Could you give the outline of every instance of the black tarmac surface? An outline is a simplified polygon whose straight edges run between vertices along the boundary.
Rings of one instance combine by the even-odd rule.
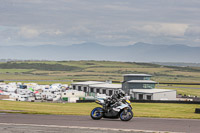
[[[71,127],[69,126],[80,127],[90,127],[94,128],[95,127],[117,129],[123,129],[128,130],[126,129],[141,130],[160,131],[179,132],[196,133],[200,133],[200,120],[194,119],[175,119],[153,118],[138,118],[136,117],[131,120],[132,121],[124,122],[119,119],[109,119],[93,120],[88,116],[82,116],[60,115],[47,115],[25,114],[0,113],[0,129],[4,128],[5,130],[6,126],[6,125],[11,127],[18,124],[24,127],[28,127],[27,123],[28,124],[33,125],[40,125],[42,127],[41,125],[54,126],[54,127],[58,126],[59,127],[66,126]],[[25,124],[24,126],[22,125]]]

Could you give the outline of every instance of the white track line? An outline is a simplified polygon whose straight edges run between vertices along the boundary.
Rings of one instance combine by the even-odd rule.
[[[94,127],[88,127],[72,126],[67,126],[51,125],[45,125],[29,124],[24,124],[8,123],[0,123],[0,125],[7,125],[22,126],[27,126],[42,127],[51,127],[56,128],[54,127],[59,128],[64,128],[79,129],[84,129],[99,130],[104,130],[119,131],[134,132],[138,132],[153,133],[184,133],[182,132],[176,132],[164,131],[160,131],[146,130],[130,129],[118,129],[110,128]]]

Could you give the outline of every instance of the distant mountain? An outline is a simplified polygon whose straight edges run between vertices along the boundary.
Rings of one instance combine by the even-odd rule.
[[[81,44],[76,44],[68,46],[47,45],[33,46],[0,46],[0,59],[11,59],[34,60],[105,60],[120,61],[143,62],[189,62],[200,63],[200,47],[191,47],[184,45],[156,45],[144,43],[137,43],[133,45],[125,46],[106,46],[96,43],[85,43]]]

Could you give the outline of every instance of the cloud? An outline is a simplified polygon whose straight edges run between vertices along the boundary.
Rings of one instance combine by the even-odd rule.
[[[23,28],[22,26],[19,32],[19,36],[20,35],[26,38],[34,38],[38,36],[39,36],[40,33],[39,30],[29,27],[25,26]]]
[[[11,0],[7,1],[0,1],[0,7],[1,11],[0,14],[1,18],[0,25],[0,38],[3,43],[14,45],[18,43],[31,42],[46,43],[53,42],[58,45],[63,44],[69,45],[73,43],[90,41],[91,42],[103,43],[105,45],[128,45],[132,42],[141,42],[165,44],[168,43],[174,44],[175,43],[181,43],[189,45],[199,45],[198,41],[199,37],[200,27],[199,20],[200,22],[200,2],[197,0],[190,1],[186,0],[179,1],[177,0],[169,1],[151,0],[153,1],[139,0],[125,0],[127,1],[119,0],[103,0],[99,1],[95,0],[58,0],[54,1],[50,0]]]
[[[49,30],[45,30],[41,31],[45,34],[47,34],[53,36],[57,36],[63,34],[63,33],[61,30],[57,29],[47,29]]]
[[[68,29],[66,31],[67,34],[79,35],[90,34],[91,30],[86,26],[84,26],[78,25],[80,26],[75,26]]]
[[[186,36],[195,37],[199,37],[200,39],[200,25],[190,25],[187,29],[185,33]]]
[[[188,25],[186,24],[170,23],[157,23],[153,24],[148,24],[143,26],[139,28],[136,29],[141,30],[150,34],[154,36],[183,36],[185,32],[188,27]]]
[[[107,9],[115,11],[125,11],[128,12],[126,11],[131,12],[138,12],[143,10],[145,9],[141,9],[136,7],[137,8],[130,7],[126,5],[120,5],[122,4],[121,2],[119,6],[119,4],[112,5],[114,4],[110,5],[105,5],[104,8]]]
[[[57,36],[63,34],[63,32],[61,30],[57,29],[47,29],[43,28],[45,29],[39,28],[41,29],[37,28],[34,28],[30,26],[25,26],[21,27],[18,33],[19,35],[23,37],[28,39],[37,38],[37,37],[39,38],[43,35],[51,37],[49,36]]]

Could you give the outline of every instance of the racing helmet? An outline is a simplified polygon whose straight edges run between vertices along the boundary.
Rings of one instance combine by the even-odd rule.
[[[119,98],[123,98],[125,96],[125,92],[123,90],[119,89],[118,96]]]

